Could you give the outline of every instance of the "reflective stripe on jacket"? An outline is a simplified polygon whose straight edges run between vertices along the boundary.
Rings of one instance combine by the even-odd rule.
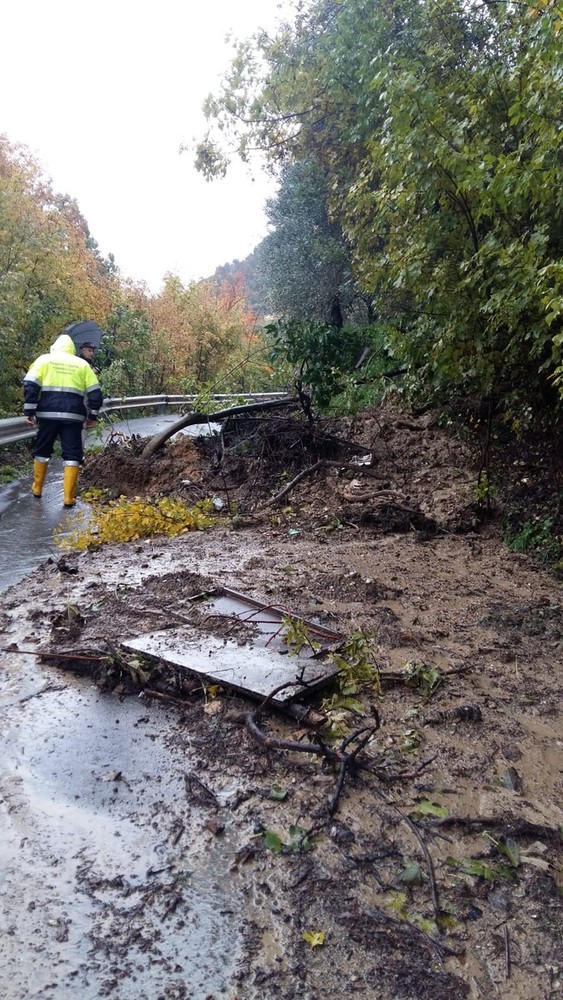
[[[74,344],[70,336],[64,334],[59,336],[50,349],[50,353],[39,356],[31,366],[23,381],[24,391],[24,414],[42,419],[48,419],[83,422],[86,418],[96,419],[103,402],[103,396],[95,373],[86,360],[76,356]]]

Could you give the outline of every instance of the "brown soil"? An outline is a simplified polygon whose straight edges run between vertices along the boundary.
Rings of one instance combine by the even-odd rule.
[[[415,419],[387,409],[312,431],[294,419],[231,425],[220,439],[178,438],[147,463],[140,457],[142,442],[115,445],[89,461],[81,481],[120,495],[178,495],[191,502],[210,496],[223,501],[216,526],[209,531],[120,545],[48,562],[26,586],[27,609],[10,593],[5,613],[23,647],[33,625],[49,650],[106,650],[130,636],[187,622],[200,629],[190,598],[222,585],[312,620],[345,636],[369,639],[382,690],[366,684],[347,703],[335,687],[312,701],[333,723],[329,746],[341,756],[307,754],[307,744],[326,745],[327,737],[273,711],[257,718],[262,731],[275,739],[268,745],[258,740],[247,720],[257,705],[225,689],[213,698],[197,683],[154,669],[149,707],[166,711],[171,744],[184,755],[191,774],[188,799],[161,812],[171,843],[180,827],[193,844],[229,842],[229,876],[239,895],[242,942],[234,975],[213,996],[253,1000],[334,1000],[351,994],[381,1000],[456,1000],[464,997],[547,1000],[561,991],[561,668],[563,644],[562,588],[555,574],[504,546],[501,523],[526,493],[531,518],[546,490],[540,448],[531,448],[525,461],[503,454],[504,486],[487,521],[474,496],[481,454],[470,442],[444,434],[429,414]],[[106,994],[120,1000],[134,941],[115,923],[123,942],[118,959],[98,935],[94,958],[108,973]],[[116,700],[141,684],[112,660],[112,668],[74,659],[73,670],[95,676]],[[180,881],[170,876],[175,892],[167,933],[181,935],[187,902]],[[204,1000],[177,972],[167,996]],[[327,464],[272,502],[297,473],[321,460]],[[347,737],[366,726],[371,731],[364,747]],[[303,752],[281,749],[274,740],[302,741]],[[311,948],[303,934],[323,931],[323,943]],[[129,889],[113,886],[114,902]],[[243,627],[236,641],[249,639]]]

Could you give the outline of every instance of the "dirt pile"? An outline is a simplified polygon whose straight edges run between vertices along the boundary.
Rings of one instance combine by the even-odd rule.
[[[142,459],[143,440],[109,445],[103,453],[89,458],[81,480],[83,488],[90,485],[109,490],[112,495],[176,495],[194,501],[213,494],[242,515],[291,506],[293,516],[325,522],[331,518],[380,526],[383,531],[435,530],[466,531],[476,526],[478,513],[475,492],[477,458],[471,446],[441,433],[431,417],[407,420],[392,412],[375,412],[360,421],[327,421],[313,427],[303,417],[232,420],[217,437],[197,438],[177,435],[149,460]]]
[[[439,414],[432,412],[413,418],[388,404],[348,419],[309,422],[302,413],[269,416],[241,415],[225,420],[219,435],[197,438],[178,434],[148,460],[143,459],[144,439],[113,442],[103,453],[88,459],[81,482],[107,490],[110,496],[173,495],[192,503],[212,495],[226,514],[252,518],[250,524],[288,522],[297,529],[330,531],[343,522],[382,533],[415,531],[422,542],[437,533],[462,534],[480,530],[484,522],[500,537],[511,537],[517,551],[529,551],[543,564],[558,568],[563,576],[563,443],[556,433],[542,438],[532,434],[516,439],[492,433],[489,427],[441,429]]]

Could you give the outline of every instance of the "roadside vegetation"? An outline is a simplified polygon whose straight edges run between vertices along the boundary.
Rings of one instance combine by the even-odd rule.
[[[315,0],[297,6],[294,22],[282,24],[275,38],[261,32],[241,44],[220,89],[205,105],[210,129],[198,146],[197,166],[209,178],[227,171],[231,158],[259,150],[280,180],[279,197],[269,206],[272,231],[258,250],[272,311],[294,322],[315,320],[340,330],[345,341],[360,327],[384,331],[376,353],[394,359],[405,395],[429,401],[484,400],[517,431],[532,421],[549,425],[560,415],[563,311],[560,82],[563,31],[560,6],[552,1],[467,5],[455,0],[375,5],[364,0]],[[375,349],[368,332],[351,368],[357,371]]]
[[[27,815],[16,765],[6,776],[15,834],[7,843],[23,860],[24,880],[10,873],[14,910],[30,916],[8,957],[17,985],[28,973],[20,955],[53,955],[61,986],[106,995],[134,978],[146,992],[154,968],[158,995],[192,996],[189,972],[202,877],[227,886],[236,935],[218,938],[222,950],[242,955],[227,995],[332,1000],[351,993],[430,1000],[462,1000],[468,996],[553,997],[560,984],[561,866],[560,780],[555,753],[561,692],[555,668],[563,648],[560,581],[563,576],[563,325],[561,100],[563,16],[555,0],[469,3],[458,0],[299,0],[277,31],[240,41],[220,88],[205,104],[209,130],[197,139],[196,166],[212,182],[234,159],[259,156],[280,182],[267,208],[270,232],[249,258],[189,284],[168,273],[158,294],[122,278],[116,260],[102,255],[74,198],[56,193],[29,152],[0,136],[0,419],[21,412],[21,378],[30,362],[71,320],[94,318],[106,333],[96,360],[105,396],[194,393],[193,406],[153,439],[120,436],[92,448],[81,474],[82,502],[55,539],[66,551],[42,564],[4,603],[8,738],[24,739],[26,717],[49,752],[61,756],[60,731],[71,749],[77,697],[71,685],[31,684],[30,659],[79,674],[114,696],[118,741],[113,748],[99,698],[77,737],[91,731],[93,752],[79,810],[67,810],[76,875],[53,882],[64,828]],[[192,666],[189,649],[236,651],[246,671],[253,645],[275,652],[275,637],[296,678],[251,702],[234,671]],[[0,450],[0,489],[31,465],[28,443]],[[85,822],[102,805],[108,838],[115,822],[117,853],[101,848]],[[178,432],[207,421],[220,426],[218,434],[195,437]],[[285,390],[284,399],[248,403],[245,393]],[[85,943],[80,969],[66,962],[78,934]],[[154,656],[130,640],[158,630]],[[140,699],[140,716],[120,708],[127,693]],[[153,702],[165,731],[162,748],[152,727]],[[304,699],[273,702],[297,682]],[[307,665],[315,683],[328,665],[331,682],[312,691]],[[225,612],[224,597],[242,599],[242,612]],[[178,631],[186,669],[170,654]],[[277,630],[260,646],[259,623]],[[141,842],[159,866],[144,867]],[[11,671],[27,683],[17,697]],[[213,396],[229,392],[239,398],[228,405]]]
[[[0,488],[20,478],[23,473],[29,470],[31,461],[29,443],[22,443],[0,448]]]

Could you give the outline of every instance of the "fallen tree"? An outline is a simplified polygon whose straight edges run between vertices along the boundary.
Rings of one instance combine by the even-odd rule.
[[[210,413],[205,413],[196,411],[185,415],[169,427],[150,439],[143,451],[141,456],[144,460],[153,456],[165,443],[171,437],[186,427],[207,423],[215,423],[233,416],[289,407],[301,407],[300,402],[291,396],[286,398],[239,405]]]

